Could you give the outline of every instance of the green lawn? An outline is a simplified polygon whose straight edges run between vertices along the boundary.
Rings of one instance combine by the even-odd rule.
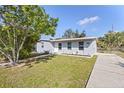
[[[94,64],[96,60],[96,56],[95,56],[91,58],[76,57],[68,56],[56,56],[51,59],[50,58],[47,62],[41,61],[40,62],[36,64],[36,63],[32,65],[32,67],[25,66],[23,67],[4,68],[0,68],[0,87],[46,87],[44,88],[51,87],[58,87],[63,88],[61,87],[67,88],[74,87],[76,88],[85,87],[87,81],[89,77],[90,73],[92,70]]]

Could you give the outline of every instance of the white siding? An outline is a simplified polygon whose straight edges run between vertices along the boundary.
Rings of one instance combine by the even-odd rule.
[[[42,41],[37,43],[37,48],[36,48],[38,53],[44,53],[46,51],[50,51],[48,52],[53,53],[54,49],[53,44],[49,42],[45,41]],[[42,48],[42,46],[43,46],[43,47]]]
[[[90,56],[96,53],[97,49],[96,48],[96,40],[87,40],[83,41],[84,43],[84,50],[79,50],[79,42],[81,41],[73,41],[72,44],[72,48],[73,49],[69,50],[68,49],[67,43],[69,42],[56,42],[55,44],[54,51],[59,54],[63,53],[66,54],[71,54],[84,55],[89,55]],[[58,48],[58,43],[62,43],[62,48],[60,51]]]
[[[71,50],[68,50],[68,48],[67,43],[69,42],[56,42],[55,45],[55,50],[57,50],[57,53],[62,54],[60,53],[70,54],[74,54],[83,55],[83,50],[79,50],[78,46],[79,48],[78,43],[77,41],[73,42],[75,41],[71,42],[72,43],[72,47]],[[58,48],[58,43],[62,43],[62,49],[60,51]]]
[[[79,50],[79,42],[82,42],[80,41],[71,41],[71,43],[72,47],[70,51],[68,48],[67,42],[68,43],[67,41],[59,42],[54,42],[54,43],[43,41],[37,43],[37,52],[42,53],[40,52],[49,51],[51,53],[63,54],[61,53],[66,54],[72,54],[83,55],[87,55],[91,56],[95,54],[97,51],[96,40],[86,40],[82,41],[84,42],[84,50]],[[62,48],[60,51],[58,48],[58,44],[61,43],[62,43]],[[42,47],[42,42],[44,45],[44,47]]]
[[[97,52],[96,45],[96,40],[86,40],[84,43],[84,55],[92,55],[96,53]],[[90,44],[87,44],[88,43]]]

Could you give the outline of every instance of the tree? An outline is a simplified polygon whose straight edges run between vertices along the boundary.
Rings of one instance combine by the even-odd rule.
[[[54,35],[55,33],[56,28],[58,19],[57,18],[53,18],[46,14],[44,9],[40,7],[35,5],[36,6],[14,6],[11,5],[7,6],[0,6],[0,31],[0,53],[4,55],[4,57],[8,59],[11,64],[13,64],[18,63],[21,56],[24,55],[29,55],[37,41],[39,40],[40,36],[40,34],[50,35]]]
[[[67,29],[62,37],[65,38],[73,38],[74,37],[74,33],[72,29]]]
[[[78,38],[80,35],[78,30],[76,28],[75,37],[76,38]]]
[[[97,46],[102,49],[107,49],[107,45],[104,39],[104,37],[99,37],[97,41]]]
[[[61,37],[63,38],[76,38],[85,37],[86,35],[85,31],[84,29],[82,33],[78,33],[80,32],[77,30],[75,31],[71,29],[67,29],[64,33],[65,34]]]
[[[114,48],[115,46],[115,41],[116,37],[114,36],[116,36],[116,32],[112,31],[109,31],[106,35],[105,33],[104,39],[107,44],[107,47],[110,48]]]
[[[98,38],[97,45],[98,43],[98,47],[106,49],[119,48],[123,48],[124,46],[124,32],[123,31],[121,32],[108,31],[103,37]]]
[[[86,31],[84,29],[81,34],[80,33],[79,37],[85,37],[86,35]]]
[[[116,38],[116,40],[115,40],[117,48],[124,47],[123,43],[124,45],[124,32],[117,32],[115,36]]]

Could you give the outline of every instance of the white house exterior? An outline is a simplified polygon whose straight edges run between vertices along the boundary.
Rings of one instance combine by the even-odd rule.
[[[96,37],[85,37],[83,38],[74,38],[66,39],[50,40],[42,40],[37,43],[37,52],[40,53],[47,51],[50,51],[48,52],[55,54],[53,53],[60,54],[66,54],[81,55],[91,56],[93,55],[97,52],[96,39]]]

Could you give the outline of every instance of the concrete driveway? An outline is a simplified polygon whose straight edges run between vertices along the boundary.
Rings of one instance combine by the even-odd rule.
[[[90,77],[86,87],[89,88],[124,88],[124,59],[116,55],[112,54],[98,54],[98,57],[93,70]]]

